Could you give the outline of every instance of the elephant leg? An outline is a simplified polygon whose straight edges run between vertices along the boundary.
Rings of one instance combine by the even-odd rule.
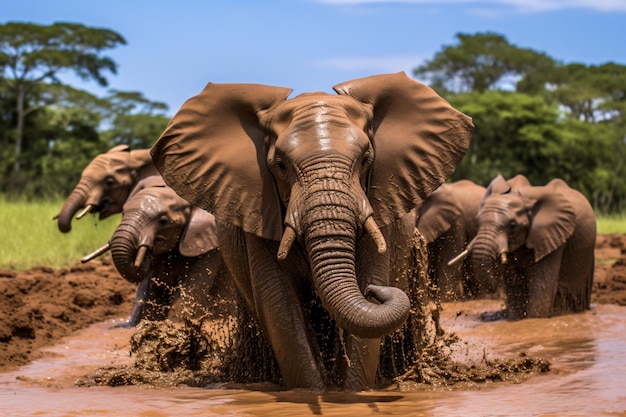
[[[277,245],[268,245],[266,241],[252,235],[246,235],[251,283],[256,312],[273,350],[284,380],[288,388],[314,388],[323,389],[325,385],[322,369],[320,353],[308,319],[305,314],[303,306],[302,292],[298,287],[298,280],[286,273],[276,261]]]
[[[294,278],[285,273],[277,262],[278,242],[273,246],[263,239],[243,232],[235,226],[217,222],[221,250],[224,261],[249,310],[263,330],[271,346],[286,386],[291,389],[300,387],[324,389],[325,383],[322,370],[320,355],[310,329],[306,322],[300,295],[296,289]],[[297,255],[289,257],[284,263],[290,263]]]
[[[340,363],[340,370],[339,375],[342,382],[342,388],[350,390],[362,390],[375,386],[376,371],[379,363],[381,341],[379,338],[373,339],[360,338],[350,334],[345,334],[343,340],[345,350],[345,354]]]
[[[549,317],[552,313],[558,286],[560,268],[564,247],[560,248],[549,254],[540,261],[531,265],[527,270],[527,278],[529,281],[529,287],[528,300],[526,312],[526,317],[531,318]]]

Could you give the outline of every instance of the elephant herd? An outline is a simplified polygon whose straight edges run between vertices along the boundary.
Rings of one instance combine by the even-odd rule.
[[[75,214],[99,213],[101,219],[122,211],[122,220],[104,250],[110,249],[115,266],[124,278],[139,285],[129,327],[145,320],[209,321],[236,334],[242,316],[249,316],[271,348],[285,387],[321,390],[334,386],[352,390],[371,388],[406,372],[437,327],[439,301],[489,296],[502,292],[506,296],[506,318],[544,317],[589,309],[596,221],[587,199],[558,179],[544,186],[532,186],[522,175],[507,181],[499,175],[486,189],[469,181],[445,183],[469,148],[473,122],[424,85],[400,73],[366,77],[334,86],[336,94],[306,93],[288,99],[291,89],[257,84],[208,84],[203,91],[185,102],[151,149],[132,150],[122,145],[96,157],[84,170],[81,178],[57,217],[60,231],[68,232]],[[381,371],[382,363],[395,362],[392,372]]]

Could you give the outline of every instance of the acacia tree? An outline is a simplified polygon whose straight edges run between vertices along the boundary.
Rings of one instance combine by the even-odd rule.
[[[11,182],[12,189],[20,173],[20,165],[25,119],[28,114],[55,101],[54,95],[38,94],[44,90],[36,88],[44,83],[60,83],[58,76],[64,71],[72,71],[84,80],[95,80],[101,87],[109,84],[103,73],[109,71],[115,75],[118,66],[111,58],[102,55],[104,51],[127,43],[120,34],[107,29],[87,27],[81,24],[60,22],[49,25],[41,25],[32,23],[10,22],[0,25],[0,82],[6,91],[11,95],[15,102],[14,161]]]
[[[509,43],[505,36],[491,32],[472,34],[456,33],[458,44],[445,46],[430,60],[413,70],[413,76],[425,78],[427,82],[437,90],[459,92],[484,92],[506,83],[515,83],[530,73],[546,74],[551,72],[557,63],[545,54],[530,49],[520,48]]]

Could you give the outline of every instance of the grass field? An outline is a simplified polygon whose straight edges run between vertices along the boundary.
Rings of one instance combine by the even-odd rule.
[[[38,266],[47,266],[55,268],[66,267],[78,262],[86,255],[107,243],[121,217],[117,214],[100,222],[96,215],[88,215],[80,220],[74,220],[72,231],[66,234],[60,232],[53,218],[61,209],[63,201],[39,202],[28,203],[24,202],[7,202],[0,197],[0,236],[4,237],[0,244],[0,269],[20,270]],[[626,214],[611,216],[601,216],[597,217],[598,233],[626,233]]]
[[[55,268],[65,267],[78,262],[86,255],[107,243],[121,217],[118,214],[99,222],[97,215],[87,215],[79,220],[73,220],[71,232],[65,234],[58,231],[57,222],[52,219],[61,209],[64,201],[28,203],[24,202],[7,202],[0,197],[0,236],[4,237],[0,244],[0,269],[20,270],[38,266],[49,266]]]

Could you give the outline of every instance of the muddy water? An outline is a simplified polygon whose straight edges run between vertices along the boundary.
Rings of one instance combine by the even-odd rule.
[[[470,302],[444,305],[443,327],[461,337],[455,349],[455,356],[462,361],[479,361],[484,359],[516,357],[521,354],[549,359],[553,367],[549,373],[531,377],[520,383],[491,383],[470,387],[415,391],[408,387],[361,393],[330,393],[321,395],[302,392],[279,392],[254,389],[158,388],[136,387],[76,387],[75,380],[98,368],[132,363],[128,343],[132,331],[111,327],[114,322],[98,323],[50,349],[50,356],[13,372],[0,374],[0,416],[130,416],[153,417],[178,416],[295,416],[312,415],[335,416],[357,415],[438,416],[603,416],[626,415],[626,308],[614,305],[596,305],[587,313],[548,319],[485,323],[478,319],[479,313],[498,309],[494,302]]]

